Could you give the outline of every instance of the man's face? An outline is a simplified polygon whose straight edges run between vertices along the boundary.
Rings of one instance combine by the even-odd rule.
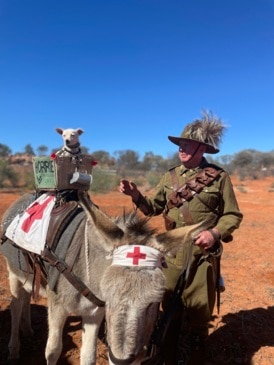
[[[179,157],[182,163],[187,166],[189,162],[190,166],[188,167],[197,167],[200,163],[202,159],[203,155],[205,151],[205,146],[202,144],[198,142],[194,141],[182,141],[179,147]]]
[[[195,141],[184,141],[180,143],[179,149],[179,153],[181,153],[189,155],[193,155],[198,147],[199,147],[200,143]]]

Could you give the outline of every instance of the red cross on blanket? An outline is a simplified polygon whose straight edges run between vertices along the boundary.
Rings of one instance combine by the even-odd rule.
[[[47,232],[50,218],[50,214],[53,208],[55,202],[54,195],[47,193],[43,194],[36,200],[22,213],[16,216],[8,227],[5,235],[19,246],[29,251],[34,253],[41,254],[41,252],[44,248],[46,241]]]
[[[25,211],[28,215],[26,219],[23,222],[21,227],[24,232],[28,233],[30,230],[35,220],[41,220],[43,217],[45,213],[47,207],[49,203],[53,198],[53,196],[50,196],[46,198],[41,202],[36,201]]]

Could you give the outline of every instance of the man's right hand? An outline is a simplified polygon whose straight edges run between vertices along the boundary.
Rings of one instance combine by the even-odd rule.
[[[138,201],[139,195],[140,193],[135,183],[132,183],[134,182],[123,179],[120,181],[119,191],[124,194],[127,195],[131,196],[133,201],[136,202]]]

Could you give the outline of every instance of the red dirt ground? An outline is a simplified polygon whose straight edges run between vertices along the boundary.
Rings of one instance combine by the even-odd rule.
[[[274,193],[271,188],[274,183],[274,178],[240,182],[236,179],[232,179],[240,208],[245,216],[241,226],[234,234],[233,242],[224,244],[224,251],[222,259],[222,274],[225,280],[226,290],[221,295],[221,308],[219,316],[215,310],[211,326],[208,347],[208,365],[269,365],[274,364],[274,250],[273,246],[274,226]],[[23,339],[20,365],[41,365],[45,363],[44,354],[47,332],[47,321],[46,300],[42,299],[36,302],[32,302],[32,317],[35,334],[32,339]],[[10,316],[9,312],[10,296],[7,273],[4,259],[0,255],[0,365],[6,364],[7,348],[10,330]],[[79,364],[79,349],[81,345],[81,319],[77,317],[69,317],[64,330],[64,349],[58,364],[68,364],[75,365]],[[103,210],[112,216],[121,215],[124,209],[130,210],[132,206],[129,198],[116,191],[107,195],[99,194],[92,197],[93,201]],[[0,193],[1,200],[0,209],[0,218],[10,204],[19,197],[20,193]],[[108,365],[106,348],[102,342],[98,339],[97,365]],[[163,230],[162,217],[154,217],[150,222],[153,227]]]

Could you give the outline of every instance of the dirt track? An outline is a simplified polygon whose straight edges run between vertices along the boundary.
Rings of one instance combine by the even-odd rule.
[[[267,178],[260,181],[256,180],[240,182],[233,180],[235,189],[240,207],[244,215],[244,219],[239,230],[235,232],[233,242],[225,244],[222,262],[222,273],[225,279],[226,290],[221,295],[221,311],[219,317],[216,312],[212,322],[208,347],[208,365],[245,365],[269,365],[274,364],[274,249],[273,245],[274,227],[274,192],[268,191],[274,182],[274,178]],[[44,350],[47,333],[47,325],[46,300],[40,300],[32,305],[32,317],[35,334],[32,339],[25,339],[22,344],[21,365],[44,365]],[[7,349],[10,327],[10,318],[9,313],[10,295],[4,259],[0,256],[0,365],[6,364]],[[81,344],[81,318],[70,317],[67,322],[64,333],[64,350],[59,364],[79,365],[79,348]],[[125,207],[129,210],[133,207],[129,198],[116,192],[106,195],[93,195],[94,202],[99,205],[102,210],[113,216],[122,214]],[[21,194],[1,193],[0,217],[7,208]],[[97,364],[102,365],[107,364],[105,346],[98,340],[98,349]],[[162,217],[156,217],[151,220],[151,225],[157,227],[159,231],[163,229]]]

